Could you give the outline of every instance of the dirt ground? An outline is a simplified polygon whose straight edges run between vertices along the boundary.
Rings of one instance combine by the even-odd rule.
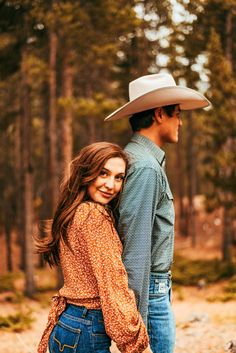
[[[181,287],[181,301],[177,290],[173,297],[173,308],[176,316],[177,332],[175,353],[221,353],[226,352],[225,346],[231,340],[236,340],[236,302],[232,301],[224,303],[218,302],[208,302],[206,299],[210,293],[216,293],[219,289],[219,285],[213,285],[209,288],[203,289]],[[6,353],[36,353],[36,347],[47,320],[48,308],[43,307],[37,302],[29,300],[23,304],[25,308],[32,308],[35,320],[31,329],[20,333],[14,333],[0,331],[0,351]],[[8,313],[14,312],[14,305],[4,302],[0,302],[0,315]],[[112,346],[111,352],[116,353],[118,352],[114,346]]]

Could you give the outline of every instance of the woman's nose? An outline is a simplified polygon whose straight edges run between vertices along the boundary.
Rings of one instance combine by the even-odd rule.
[[[105,186],[110,189],[112,189],[114,186],[114,178],[108,178],[105,183]]]

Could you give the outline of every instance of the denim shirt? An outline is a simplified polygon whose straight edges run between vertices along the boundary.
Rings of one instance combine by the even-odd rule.
[[[174,238],[174,213],[173,198],[165,172],[163,168],[163,163],[165,159],[165,153],[159,147],[146,137],[136,133],[125,148],[131,159],[131,165],[128,171],[128,175],[122,194],[119,212],[118,232],[121,237],[124,246],[123,255],[123,261],[127,271],[129,279],[129,286],[135,293],[138,309],[141,314],[146,325],[147,323],[148,302],[149,284],[151,271],[161,273],[169,271],[173,260]]]

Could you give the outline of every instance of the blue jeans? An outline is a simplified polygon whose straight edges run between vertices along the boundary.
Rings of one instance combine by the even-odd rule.
[[[150,340],[151,350],[152,348],[153,353],[173,353],[174,349],[175,339],[175,321],[173,313],[171,306],[171,275],[168,273],[151,273],[149,292],[148,320],[148,332]]]
[[[93,309],[89,310],[84,307],[68,304],[65,311],[60,316],[57,324],[54,328],[49,339],[49,353],[95,353],[106,353],[110,352],[111,338],[106,334],[102,312],[103,311]]]

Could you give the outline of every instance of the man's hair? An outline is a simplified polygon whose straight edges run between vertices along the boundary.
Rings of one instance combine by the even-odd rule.
[[[141,130],[141,129],[150,127],[153,123],[153,119],[156,108],[154,108],[152,109],[136,113],[132,115],[129,119],[130,124],[133,132],[136,132]],[[169,105],[161,107],[167,115],[167,116],[171,118],[172,117],[176,107],[179,104],[175,104],[173,105]]]
[[[153,120],[155,109],[151,109],[149,110],[148,110],[136,113],[132,115],[129,119],[130,124],[133,132],[140,131],[141,129],[150,127],[153,123]]]

